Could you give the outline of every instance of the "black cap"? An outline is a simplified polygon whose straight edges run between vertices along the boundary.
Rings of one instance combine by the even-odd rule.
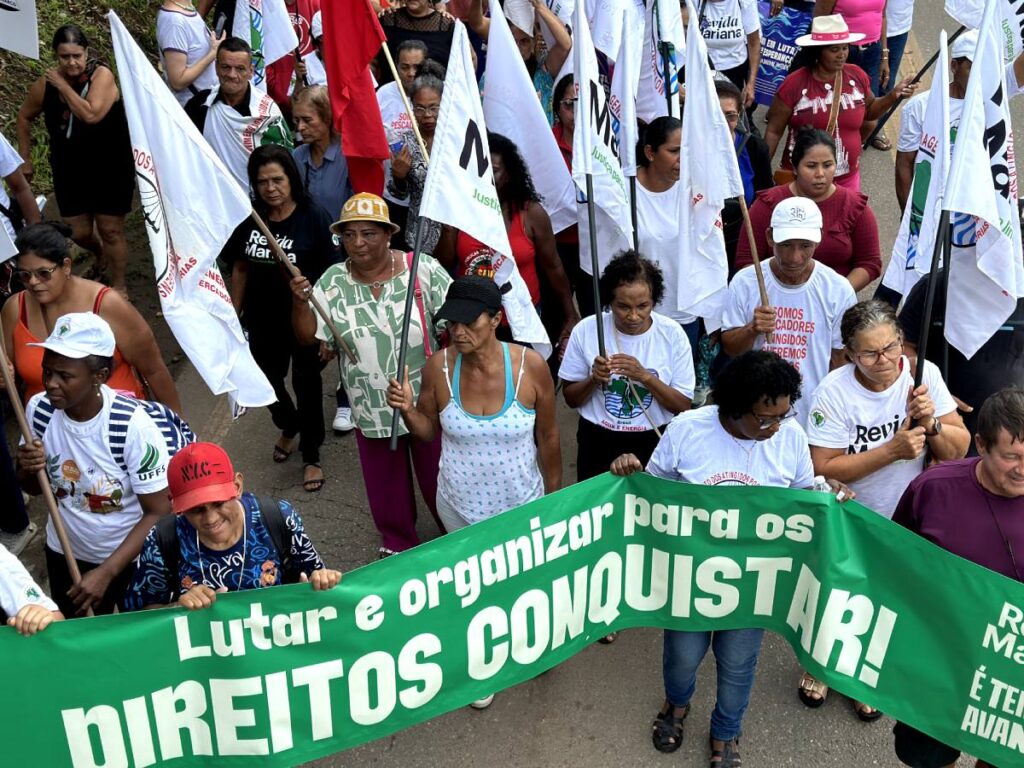
[[[493,279],[476,276],[464,276],[456,279],[449,288],[444,303],[434,316],[435,323],[441,320],[468,325],[476,320],[484,311],[493,316],[502,309],[501,291]]]

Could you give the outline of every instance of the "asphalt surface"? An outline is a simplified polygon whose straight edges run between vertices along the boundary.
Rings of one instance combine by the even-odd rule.
[[[671,755],[660,754],[651,747],[650,724],[662,701],[660,630],[625,631],[612,646],[595,645],[540,678],[498,694],[489,710],[479,711],[464,708],[392,736],[310,764],[318,766],[444,766],[451,768],[496,764],[512,767],[569,766],[707,766],[708,719],[714,702],[714,667],[710,653],[702,670],[682,749]],[[320,494],[307,494],[301,488],[302,466],[298,454],[280,466],[269,461],[277,434],[266,411],[252,412],[232,423],[224,400],[215,400],[188,364],[177,366],[177,379],[187,418],[204,439],[219,441],[226,447],[250,489],[290,499],[300,510],[309,533],[329,565],[347,572],[374,560],[379,540],[367,507],[353,435],[328,435],[321,460],[328,480]],[[868,725],[857,721],[850,702],[833,690],[823,708],[810,711],[795,696],[800,669],[790,648],[776,636],[768,635],[763,649],[742,743],[745,766],[895,766],[889,718]],[[879,221],[884,258],[896,234],[899,218],[893,190],[893,154],[868,149],[862,161],[863,186]],[[952,32],[957,26],[940,12],[938,0],[917,3],[915,26],[902,69],[911,73],[936,47],[940,25]],[[575,480],[575,414],[562,404],[559,411],[566,482]],[[334,411],[333,392],[338,370],[330,365],[325,372],[324,413],[328,423]],[[428,514],[419,523],[423,540],[439,535]],[[1024,126],[1023,99],[1014,108],[1016,125]],[[42,544],[37,538],[25,557],[35,559]],[[886,131],[895,145],[894,125]]]

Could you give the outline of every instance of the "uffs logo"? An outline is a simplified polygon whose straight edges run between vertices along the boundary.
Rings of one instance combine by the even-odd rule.
[[[146,443],[144,454],[137,473],[139,480],[146,480],[154,478],[165,472],[166,467],[162,465],[160,452],[154,445]]]

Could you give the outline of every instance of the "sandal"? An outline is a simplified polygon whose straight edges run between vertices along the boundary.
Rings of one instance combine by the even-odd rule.
[[[809,708],[817,708],[824,704],[829,690],[829,686],[818,680],[808,673],[804,672],[798,687],[798,694],[801,701]]]
[[[892,143],[882,131],[872,140],[872,147],[881,151],[888,151],[892,149]]]
[[[670,753],[679,749],[683,741],[683,723],[690,711],[690,704],[683,706],[681,715],[673,716],[673,711],[679,708],[668,702],[667,711],[659,712],[653,723],[652,740],[655,748],[661,752]]]
[[[878,720],[884,714],[879,710],[874,708],[862,702],[854,701],[853,706],[855,712],[858,718],[863,722],[870,723]]]
[[[295,449],[295,439],[282,436],[274,446],[272,460],[276,463],[284,463],[291,455]]]
[[[738,748],[738,737],[729,741],[723,742],[723,748],[719,750],[713,748],[714,739],[711,740],[711,753],[710,768],[741,768],[742,763]]]
[[[326,482],[322,469],[319,463],[309,463],[304,465],[304,475],[303,488],[308,493],[314,493],[320,491]],[[321,473],[319,478],[310,478],[305,476],[312,467]]]
[[[602,637],[597,641],[601,644],[609,645],[615,642],[618,632],[612,632]]]

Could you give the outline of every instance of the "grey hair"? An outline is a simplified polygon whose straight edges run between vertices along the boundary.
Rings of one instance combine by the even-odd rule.
[[[413,97],[419,91],[425,89],[431,89],[436,91],[439,95],[443,94],[444,85],[442,80],[438,77],[432,74],[420,74],[414,81],[411,90]]]
[[[880,325],[891,325],[900,335],[900,330],[895,309],[888,303],[874,299],[858,302],[844,313],[841,323],[841,335],[843,344],[850,349],[855,337],[859,332]]]

